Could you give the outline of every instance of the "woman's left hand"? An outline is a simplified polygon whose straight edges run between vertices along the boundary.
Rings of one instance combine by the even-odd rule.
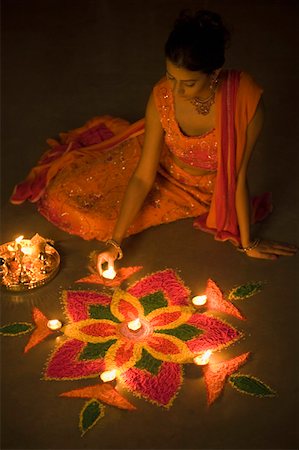
[[[271,260],[275,260],[279,258],[279,256],[292,256],[296,254],[298,248],[294,245],[278,242],[276,241],[260,240],[258,244],[255,248],[246,251],[247,256],[255,258],[266,259]]]

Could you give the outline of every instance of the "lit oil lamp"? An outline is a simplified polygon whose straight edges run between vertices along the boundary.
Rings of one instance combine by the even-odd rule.
[[[110,266],[110,267],[102,272],[102,276],[107,279],[111,279],[110,280],[114,279],[116,275],[116,271],[115,271],[113,266]]]
[[[115,369],[112,370],[108,371],[106,371],[102,372],[100,376],[100,377],[103,382],[107,382],[112,381],[116,378],[117,373]]]
[[[137,318],[129,322],[128,323],[127,325],[130,330],[133,331],[137,331],[142,327],[141,322],[139,318]]]
[[[28,246],[25,246],[21,247],[21,250],[24,255],[31,256],[33,252],[33,248]]]
[[[212,351],[211,350],[207,350],[196,356],[193,360],[196,365],[205,365],[209,363],[210,356],[212,355]]]
[[[58,331],[62,326],[62,322],[57,319],[52,319],[47,322],[47,326],[50,330],[54,331]]]
[[[196,306],[203,306],[207,301],[207,296],[205,295],[199,295],[192,298],[192,303]]]

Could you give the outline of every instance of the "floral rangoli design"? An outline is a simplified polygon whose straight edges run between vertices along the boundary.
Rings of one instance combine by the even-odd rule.
[[[61,397],[78,397],[88,399],[80,414],[79,424],[82,435],[104,416],[104,404],[116,406],[122,409],[135,410],[135,406],[122,396],[112,384],[102,383],[99,377],[103,372],[113,371],[122,386],[136,396],[168,409],[178,394],[182,385],[184,376],[183,369],[184,364],[193,363],[194,358],[206,351],[215,352],[227,347],[241,338],[243,333],[212,314],[215,310],[243,320],[245,318],[229,299],[225,299],[220,289],[213,280],[208,280],[206,289],[207,301],[205,307],[195,308],[191,301],[191,292],[173,270],[167,269],[145,277],[129,287],[126,291],[116,286],[110,293],[90,290],[70,290],[63,293],[64,310],[67,320],[61,331],[64,335],[64,341],[57,345],[48,359],[44,373],[44,380],[77,380],[85,378],[95,378],[96,384],[62,393]],[[211,362],[203,367],[203,374],[207,390],[207,401],[209,405],[221,394],[227,379],[231,386],[241,392],[262,397],[270,397],[275,395],[274,391],[255,377],[236,373],[249,357],[249,351],[228,361],[215,363]],[[47,318],[35,307],[33,313],[35,328],[24,350],[26,352],[54,332],[47,329]],[[33,327],[31,323],[21,322],[3,326],[1,332],[5,335],[18,335],[32,331]],[[231,291],[231,298],[236,299],[253,295],[261,290],[261,284],[252,283]],[[139,319],[139,329],[131,329],[129,324]],[[92,279],[82,279],[82,282],[98,283]]]

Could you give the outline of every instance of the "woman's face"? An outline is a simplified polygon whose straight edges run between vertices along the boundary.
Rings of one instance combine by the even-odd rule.
[[[199,71],[191,71],[174,65],[171,61],[167,59],[166,62],[166,76],[174,94],[186,99],[190,99],[194,97],[206,97],[210,95],[210,87],[211,75],[209,75]]]

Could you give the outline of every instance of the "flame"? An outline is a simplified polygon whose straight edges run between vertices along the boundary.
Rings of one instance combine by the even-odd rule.
[[[102,276],[107,279],[114,279],[116,275],[116,273],[113,267],[112,266],[110,267],[106,270],[105,269],[102,273]]]
[[[59,330],[62,326],[62,323],[57,319],[51,319],[53,320],[49,320],[47,323],[48,328],[52,330],[53,331]]]
[[[117,373],[115,369],[108,371],[106,371],[102,372],[100,376],[103,382],[108,382],[114,380],[116,377]]]
[[[199,295],[192,298],[192,303],[197,306],[199,306],[204,305],[207,301],[207,296],[205,295]]]
[[[135,320],[128,322],[128,328],[133,331],[136,331],[140,329],[141,327],[141,323],[139,318],[136,318]]]
[[[194,363],[197,365],[205,365],[209,363],[210,356],[212,355],[212,350],[208,350],[198,355],[194,358]]]
[[[26,255],[32,255],[33,250],[32,247],[27,246],[23,246],[21,249],[22,253],[24,253]]]

